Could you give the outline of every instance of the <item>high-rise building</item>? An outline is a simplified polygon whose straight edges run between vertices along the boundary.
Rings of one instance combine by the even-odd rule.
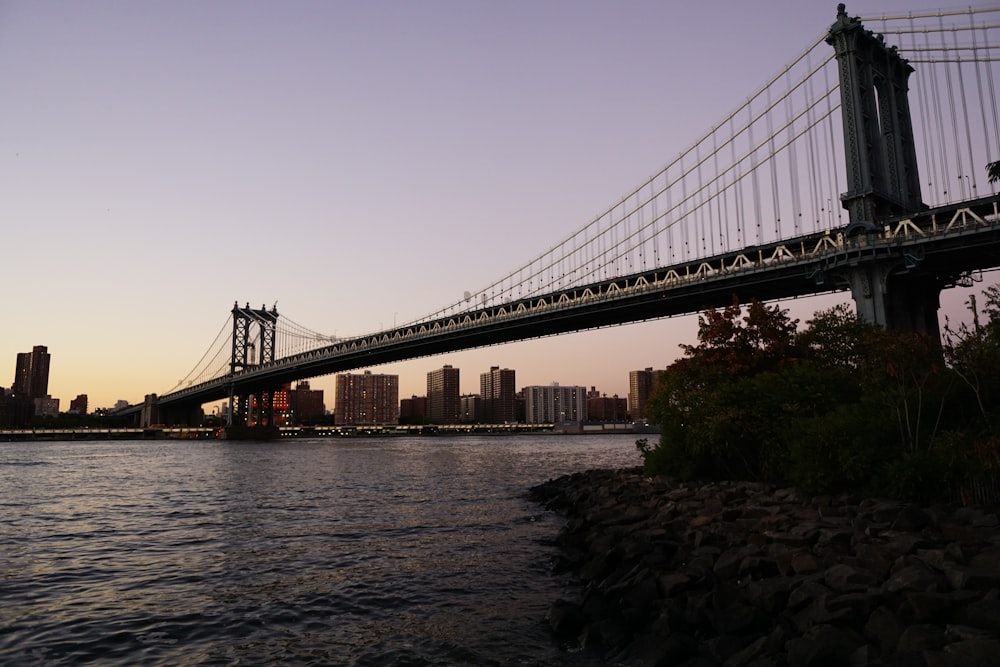
[[[35,416],[57,416],[60,411],[60,399],[45,395],[44,397],[31,399],[34,404]]]
[[[552,423],[586,421],[587,417],[586,388],[581,386],[561,386],[555,383],[550,386],[530,386],[522,389],[525,400],[525,422],[530,423]]]
[[[413,395],[408,399],[401,399],[400,404],[399,424],[423,424],[427,415],[427,397]]]
[[[483,423],[493,424],[512,423],[517,422],[517,414],[515,380],[515,371],[511,369],[501,369],[497,366],[492,366],[489,372],[480,374],[481,397],[483,404]]]
[[[292,393],[290,383],[284,383],[279,390],[272,392],[270,399],[270,404],[273,414],[274,424],[280,426],[286,426],[294,423],[295,417],[292,407]]]
[[[645,369],[629,372],[629,388],[628,405],[631,417],[635,421],[647,418],[646,410],[649,397],[657,387],[665,371],[660,369],[655,371],[650,366]]]
[[[477,423],[483,421],[482,398],[477,394],[465,395],[460,397],[460,416],[459,418],[461,423]]]
[[[296,388],[293,392],[293,406],[297,419],[299,423],[306,423],[314,421],[325,416],[324,390],[311,390],[308,381],[300,381],[296,383]]]
[[[69,412],[73,414],[85,415],[88,414],[88,397],[86,394],[82,394],[71,400],[70,405]]]
[[[587,406],[588,420],[595,421],[626,421],[628,417],[627,400],[616,395],[610,397],[597,391],[595,387],[591,387],[587,395]]]
[[[48,394],[48,387],[50,356],[45,346],[34,346],[30,353],[18,353],[14,381],[12,389],[16,395],[24,395],[33,399],[45,398]]]
[[[457,424],[460,420],[460,369],[445,364],[442,368],[427,372],[427,416],[430,423],[435,424]]]
[[[399,418],[398,375],[373,374],[368,370],[361,374],[341,374],[336,376],[334,421],[336,425],[369,425],[396,424]]]
[[[0,388],[0,428],[25,428],[30,426],[34,412],[33,401],[25,395],[18,395],[13,390],[9,391]]]

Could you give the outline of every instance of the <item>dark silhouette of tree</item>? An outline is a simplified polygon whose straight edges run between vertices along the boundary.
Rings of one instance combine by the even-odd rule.
[[[816,314],[800,332],[784,310],[758,303],[705,311],[700,315],[697,345],[681,345],[684,355],[666,368],[650,401],[650,414],[661,430],[659,443],[636,442],[648,474],[664,474],[684,479],[739,479],[792,484],[806,491],[824,493],[855,492],[888,495],[915,500],[947,500],[966,492],[971,474],[980,476],[985,489],[1000,477],[1000,286],[985,290],[984,324],[947,331],[944,350],[934,337],[891,331],[862,321],[849,307],[840,306]]]

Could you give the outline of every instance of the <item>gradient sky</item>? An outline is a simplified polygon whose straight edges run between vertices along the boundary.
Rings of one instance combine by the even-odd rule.
[[[271,307],[312,330],[342,337],[416,319],[477,290],[577,230],[685,148],[821,36],[835,19],[837,2],[810,0],[680,2],[652,1],[449,0],[399,1],[2,0],[0,9],[0,268],[7,285],[0,331],[0,387],[12,382],[17,353],[45,344],[52,355],[49,390],[65,411],[76,394],[88,393],[91,409],[170,390],[196,364],[226,321],[234,301]],[[678,343],[695,341],[696,317],[684,317],[415,360],[371,369],[400,375],[400,397],[425,393],[427,372],[448,363],[461,369],[462,392],[478,392],[478,375],[493,365],[516,369],[518,387],[536,384],[592,385],[609,394],[627,395],[629,370],[665,366],[678,355]],[[852,16],[957,7],[923,0],[872,0],[847,4]],[[788,304],[797,318],[850,298],[847,293]],[[945,294],[944,310],[961,313],[963,294]],[[333,378],[313,379],[333,404]]]

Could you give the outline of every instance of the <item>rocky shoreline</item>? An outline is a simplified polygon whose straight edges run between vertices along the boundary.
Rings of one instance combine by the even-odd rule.
[[[531,498],[566,516],[567,522],[554,541],[559,553],[553,568],[580,581],[580,599],[555,601],[547,614],[551,629],[569,647],[590,652],[615,665],[753,666],[874,665],[929,667],[1000,665],[1000,522],[995,508],[912,505],[890,500],[804,495],[793,490],[752,483],[685,484],[663,478],[646,478],[640,469],[588,471],[555,479],[532,488]]]

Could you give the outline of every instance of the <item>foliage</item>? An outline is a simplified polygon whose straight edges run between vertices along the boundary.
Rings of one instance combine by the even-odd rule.
[[[994,468],[1000,477],[1000,408],[1000,287],[986,290],[985,325],[947,330],[944,350],[933,337],[889,331],[862,321],[844,305],[816,314],[801,332],[784,310],[757,303],[707,311],[699,317],[698,344],[680,346],[685,354],[664,371],[648,406],[662,432],[658,444],[636,443],[648,473],[687,478],[721,478],[790,483],[810,492],[857,491],[917,499],[940,498],[954,491],[958,479],[971,469]]]
[[[995,162],[987,164],[987,170],[989,182],[993,183],[999,181],[1000,181],[1000,161]]]

